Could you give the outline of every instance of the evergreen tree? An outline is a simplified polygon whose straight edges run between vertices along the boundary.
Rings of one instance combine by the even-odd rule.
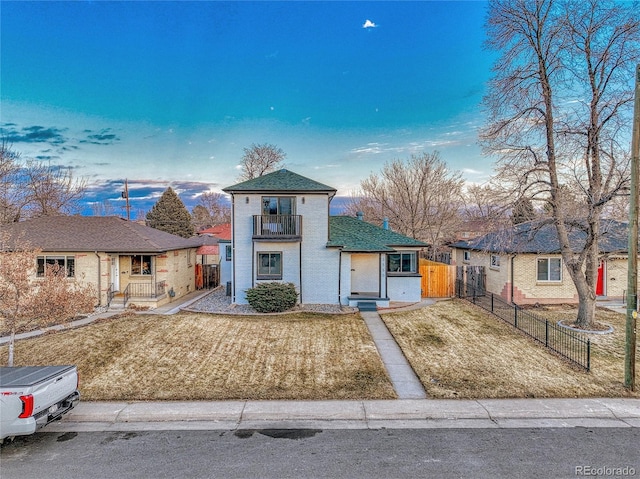
[[[515,225],[536,219],[536,214],[531,199],[524,197],[520,197],[514,204],[512,212],[512,221],[514,225]]]
[[[146,222],[148,226],[176,235],[186,238],[193,236],[192,218],[184,204],[170,186],[163,194],[146,216]]]

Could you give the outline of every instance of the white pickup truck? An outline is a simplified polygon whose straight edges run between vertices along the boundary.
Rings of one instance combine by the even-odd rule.
[[[76,366],[36,366],[32,367],[0,367],[0,444],[5,438],[32,434],[38,429],[60,418],[74,407],[80,399],[78,388],[78,374]]]

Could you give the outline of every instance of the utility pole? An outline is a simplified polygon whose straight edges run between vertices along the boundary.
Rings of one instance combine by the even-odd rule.
[[[636,338],[636,327],[638,304],[638,297],[637,293],[638,285],[637,281],[638,253],[638,214],[639,189],[640,137],[640,63],[636,68],[634,113],[633,124],[631,160],[631,177],[629,215],[628,262],[626,335],[625,354],[625,388],[635,391]]]
[[[128,182],[126,178],[125,181],[125,187],[124,192],[121,193],[122,197],[126,200],[126,205],[127,221],[130,221],[130,206],[129,199]]]

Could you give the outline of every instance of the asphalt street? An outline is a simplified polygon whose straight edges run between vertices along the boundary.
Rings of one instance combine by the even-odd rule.
[[[67,479],[108,478],[156,479],[169,478],[420,478],[511,478],[635,477],[640,474],[640,428],[577,428],[454,429],[329,429],[246,429],[215,431],[43,432],[17,439],[0,450],[2,479],[61,478]]]

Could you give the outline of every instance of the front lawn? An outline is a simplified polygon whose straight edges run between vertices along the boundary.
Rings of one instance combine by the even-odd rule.
[[[624,388],[624,365],[625,315],[598,308],[598,321],[613,325],[616,331],[609,335],[590,335],[592,343],[591,372],[578,370],[499,319],[463,300],[440,301],[432,306],[412,311],[384,314],[383,318],[422,382],[429,398],[476,398],[573,397],[640,397],[640,393],[630,394]],[[575,316],[575,311],[565,308],[539,308],[534,313],[554,319],[564,319]]]
[[[80,328],[16,342],[15,365],[38,365],[77,364],[80,374],[80,390],[84,400],[207,400],[240,399],[392,399],[396,397],[366,326],[358,314],[339,315],[303,314],[261,317],[223,316],[193,313],[182,313],[170,316],[129,314],[119,318],[108,319]],[[8,348],[4,345],[0,350],[0,360],[6,365]]]

